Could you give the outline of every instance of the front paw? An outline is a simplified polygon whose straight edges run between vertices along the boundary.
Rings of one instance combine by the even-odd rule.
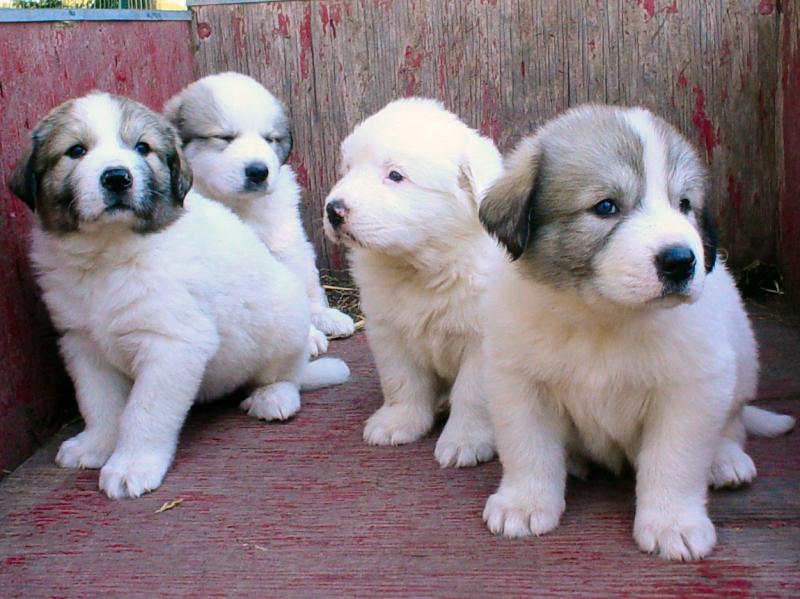
[[[240,408],[251,416],[269,421],[276,420],[287,420],[300,410],[300,396],[298,388],[294,384],[283,382],[256,389],[251,395],[240,404]]]
[[[102,467],[112,454],[116,443],[116,437],[112,434],[105,434],[90,430],[85,430],[79,434],[64,441],[61,445],[55,460],[58,465],[65,468],[93,469]]]
[[[551,531],[557,527],[565,508],[564,494],[557,491],[547,492],[522,492],[514,489],[502,487],[488,499],[483,513],[483,519],[492,533],[509,538],[520,538],[533,535],[538,536]]]
[[[433,411],[398,405],[384,405],[369,418],[365,425],[363,436],[365,441],[371,445],[399,445],[413,442],[423,437],[431,428],[433,424]]]
[[[324,353],[328,350],[329,342],[325,334],[317,328],[312,325],[309,330],[308,343],[308,349],[310,357],[316,357]]]
[[[491,423],[482,421],[466,422],[462,419],[455,420],[450,416],[436,444],[434,455],[441,467],[465,467],[474,466],[479,463],[491,460],[495,456],[495,451]]]
[[[646,552],[656,554],[663,558],[678,561],[694,561],[708,555],[716,542],[716,533],[712,523],[703,509],[677,514],[660,514],[654,511],[643,513],[637,512],[634,525],[634,537],[641,549]]]
[[[352,318],[338,310],[331,308],[325,308],[311,314],[311,320],[313,325],[327,335],[333,338],[348,337],[352,335],[356,329]]]
[[[116,450],[112,455],[100,472],[99,487],[110,499],[119,499],[129,497],[134,498],[154,490],[160,486],[171,462],[171,452],[133,452]]]

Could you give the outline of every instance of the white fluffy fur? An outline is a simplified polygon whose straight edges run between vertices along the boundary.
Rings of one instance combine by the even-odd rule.
[[[52,235],[39,227],[34,228],[31,255],[54,324],[63,335],[60,345],[86,425],[85,431],[63,443],[56,460],[63,467],[100,468],[100,487],[110,498],[135,497],[159,487],[172,459],[182,424],[193,401],[218,398],[246,384],[256,388],[242,406],[252,415],[270,420],[288,418],[299,409],[299,386],[307,379],[311,386],[342,382],[349,374],[343,362],[330,359],[307,364],[308,309],[299,280],[269,253],[252,231],[224,207],[192,192],[185,199],[186,213],[161,231],[145,235],[131,231],[129,223],[98,215],[90,222],[83,221],[78,232]],[[82,192],[75,201],[82,212],[82,196],[91,199],[108,156],[125,156],[135,163],[134,151],[122,145],[115,127],[95,123],[94,116],[118,109],[105,95],[76,101],[87,105],[84,120],[98,140],[78,169]]]
[[[482,229],[477,217],[478,202],[484,190],[501,171],[501,159],[492,142],[471,129],[433,100],[407,99],[395,101],[356,127],[341,146],[343,175],[325,201],[341,200],[348,211],[346,222],[335,229],[327,217],[324,225],[331,238],[349,245],[352,271],[360,290],[370,346],[378,367],[385,403],[366,423],[364,437],[369,444],[386,445],[409,443],[425,435],[432,427],[437,398],[449,395],[450,416],[436,446],[435,455],[441,466],[468,466],[494,456],[492,436],[480,380],[481,369],[479,300],[489,283],[488,266],[492,257],[500,253],[497,246]],[[388,177],[393,170],[404,176],[398,183]]]
[[[754,397],[757,379],[757,350],[751,328],[734,283],[723,263],[707,275],[698,267],[688,291],[687,303],[656,303],[661,284],[652,265],[656,251],[677,242],[693,249],[702,266],[703,245],[689,218],[670,206],[666,187],[665,148],[647,111],[629,110],[626,118],[642,139],[647,183],[640,209],[619,225],[599,260],[592,290],[559,289],[523,276],[524,267],[498,258],[490,269],[496,274],[485,301],[486,387],[504,474],[499,489],[487,501],[483,517],[492,531],[510,537],[544,534],[556,527],[563,512],[568,455],[577,453],[618,472],[627,461],[637,469],[635,537],[641,549],[672,559],[689,560],[708,555],[717,539],[706,509],[707,487],[748,482],[756,475],[753,461],[743,452],[744,428],[740,416],[743,403]],[[754,423],[765,413],[748,407]]]
[[[164,112],[172,118],[188,94],[203,94],[214,104],[218,119],[216,130],[233,134],[234,138],[228,145],[188,142],[185,151],[194,171],[194,185],[205,196],[223,203],[251,227],[274,255],[303,281],[310,304],[312,325],[308,339],[312,355],[327,351],[328,343],[326,336],[345,337],[354,334],[354,322],[349,316],[329,306],[324,291],[320,285],[314,250],[305,233],[300,214],[301,189],[291,166],[282,163],[273,148],[264,137],[276,128],[276,120],[285,119],[284,110],[279,101],[265,88],[254,79],[238,73],[228,72],[205,77],[192,84],[169,101]],[[270,169],[264,190],[243,191],[245,166],[254,162],[264,162]],[[192,111],[185,111],[182,118],[192,119]]]

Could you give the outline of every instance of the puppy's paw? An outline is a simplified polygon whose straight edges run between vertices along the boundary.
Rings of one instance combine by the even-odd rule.
[[[333,338],[348,337],[352,335],[356,329],[352,318],[338,310],[333,308],[325,308],[311,313],[311,321],[313,325],[327,335]]]
[[[716,542],[716,533],[713,525],[704,510],[694,510],[681,514],[660,514],[653,512],[642,514],[637,512],[634,525],[634,537],[641,549],[646,552],[656,554],[663,558],[678,561],[692,561],[700,559],[708,555]]]
[[[421,410],[417,408],[398,405],[384,405],[367,420],[364,430],[363,437],[366,442],[371,445],[399,445],[413,442],[423,437],[431,428],[433,424],[433,413],[429,410]]]
[[[100,471],[99,487],[110,499],[119,499],[129,497],[134,498],[154,490],[160,486],[171,462],[171,453],[161,452],[130,452],[116,450]]]
[[[461,420],[455,420],[451,417],[445,426],[436,444],[434,455],[441,467],[465,467],[474,466],[479,463],[491,460],[495,456],[495,451],[491,423],[476,422],[468,423]]]
[[[757,473],[755,465],[749,455],[744,452],[738,444],[731,442],[727,442],[722,444],[716,455],[710,471],[709,480],[710,485],[715,488],[736,487],[750,483],[755,479]]]
[[[328,339],[324,333],[312,325],[309,330],[308,345],[308,349],[310,357],[316,357],[324,353],[328,350],[329,343]]]
[[[251,416],[269,421],[276,420],[287,420],[298,412],[300,408],[300,396],[298,388],[290,382],[280,382],[256,389],[251,395],[240,404],[240,408]]]
[[[55,460],[58,465],[65,468],[93,469],[102,467],[112,454],[116,443],[115,435],[105,434],[90,430],[85,430],[79,434],[64,441],[61,445]]]
[[[562,493],[523,493],[512,488],[502,487],[488,499],[483,513],[483,519],[492,533],[510,538],[520,538],[533,535],[538,536],[551,531],[557,527],[565,507],[565,501]]]

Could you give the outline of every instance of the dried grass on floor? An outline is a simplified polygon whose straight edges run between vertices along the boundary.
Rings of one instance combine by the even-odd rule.
[[[333,273],[324,271],[320,273],[320,279],[327,296],[330,306],[336,308],[352,317],[356,325],[356,330],[361,330],[364,325],[364,316],[361,310],[359,292],[355,285],[346,273]]]

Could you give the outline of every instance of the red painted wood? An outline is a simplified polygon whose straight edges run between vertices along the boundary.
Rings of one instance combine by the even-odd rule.
[[[364,335],[332,343],[332,353],[349,361],[354,379],[345,386],[304,394],[300,415],[284,425],[258,422],[238,411],[234,400],[194,410],[182,436],[177,458],[161,489],[140,499],[112,503],[97,491],[97,471],[66,471],[52,463],[62,433],[0,485],[0,596],[9,597],[161,596],[188,597],[486,597],[541,597],[574,594],[611,597],[767,597],[800,596],[800,431],[778,439],[757,439],[749,445],[760,476],[749,489],[711,493],[710,510],[719,534],[719,544],[710,558],[695,564],[672,564],[639,552],[632,538],[634,496],[632,480],[595,472],[587,482],[569,482],[566,514],[560,528],[543,538],[514,541],[494,538],[479,518],[485,501],[499,481],[500,467],[496,461],[473,469],[440,470],[433,457],[434,436],[406,447],[368,448],[360,438],[364,419],[381,404],[380,386]],[[765,356],[762,395],[777,398],[763,404],[800,416],[800,328],[776,324],[760,313],[755,320]],[[157,507],[178,497],[184,500],[176,509],[155,515]]]
[[[783,19],[782,46],[781,50],[782,60],[782,98],[783,154],[784,158],[783,169],[784,179],[780,202],[780,250],[787,291],[796,305],[800,307],[800,0],[788,0],[785,4]]]
[[[193,72],[189,22],[131,22],[97,23],[61,23],[0,24],[0,468],[11,468],[29,456],[34,446],[52,433],[72,392],[60,365],[55,346],[55,338],[37,294],[26,257],[27,237],[32,221],[31,212],[6,189],[9,175],[27,141],[32,126],[54,106],[65,100],[95,88],[130,96],[157,109],[173,93],[192,80]]]

